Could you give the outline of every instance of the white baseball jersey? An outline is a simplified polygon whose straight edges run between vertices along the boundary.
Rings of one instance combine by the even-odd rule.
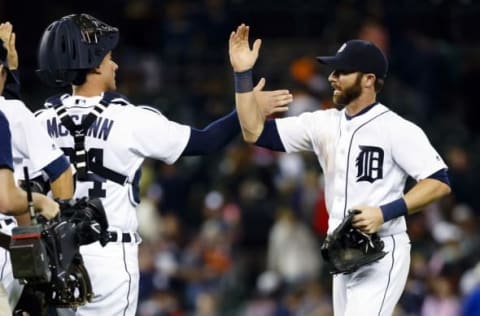
[[[28,109],[22,101],[18,100],[8,100],[0,96],[0,109],[5,115],[9,122],[12,135],[12,153],[14,168],[14,172],[16,180],[24,178],[23,171],[23,167],[26,166],[29,168],[29,175],[32,177],[38,176],[41,172],[41,170],[53,161],[59,158],[63,153],[55,144],[36,119],[32,112]]]
[[[327,207],[329,214],[329,232],[333,231],[343,219],[350,208],[356,205],[380,206],[402,197],[407,177],[411,176],[417,181],[428,177],[446,166],[421,129],[414,124],[402,118],[381,104],[377,104],[364,114],[348,119],[344,110],[339,111],[335,109],[305,113],[297,117],[289,117],[276,120],[279,135],[287,152],[313,151],[316,155],[325,175],[325,194]],[[405,231],[406,227],[404,216],[385,223],[379,232],[381,236],[390,235]]]
[[[170,121],[158,111],[152,108],[132,106],[123,99],[116,99],[100,116],[88,131],[85,141],[85,148],[92,160],[101,161],[103,166],[127,177],[126,184],[119,184],[99,176],[93,177],[91,181],[78,182],[75,194],[75,198],[88,197],[100,197],[106,210],[110,226],[125,231],[137,231],[137,221],[135,210],[139,200],[135,195],[135,176],[145,158],[150,157],[171,164],[177,160],[187,144],[190,133],[190,127]],[[74,145],[73,138],[59,120],[53,108],[37,111],[36,116],[60,148],[69,156]],[[63,102],[74,122],[78,124],[83,116],[89,113],[93,106],[99,104],[101,96],[88,98],[73,96],[63,96]]]
[[[329,214],[329,232],[333,231],[340,223],[350,208],[359,205],[380,206],[402,197],[407,177],[411,176],[417,181],[428,177],[446,166],[421,129],[414,124],[404,119],[381,104],[377,103],[361,114],[350,118],[346,116],[345,110],[330,109],[307,113],[294,117],[276,119],[278,133],[287,152],[312,151],[316,154],[325,178],[325,194],[327,207]],[[335,275],[334,280],[334,309],[336,315],[390,315],[403,290],[408,273],[410,258],[410,246],[404,217],[400,217],[384,223],[378,233],[385,242],[385,250],[390,253],[380,261],[362,268],[350,275]],[[372,297],[364,295],[368,293],[377,293]]]
[[[108,174],[116,173],[126,176],[126,182],[120,184],[89,171],[89,181],[77,181],[75,197],[101,197],[109,223],[109,230],[121,233],[135,233],[138,225],[135,209],[138,203],[138,171],[145,158],[155,158],[171,165],[177,160],[185,148],[190,136],[190,127],[169,120],[155,109],[144,107],[136,107],[121,97],[113,100],[90,127],[85,137],[85,148],[88,154],[90,163],[100,164],[102,170]],[[98,242],[80,248],[87,269],[90,275],[95,296],[92,302],[77,309],[76,315],[135,315],[137,302],[139,277],[138,266],[138,243],[121,243],[111,242],[103,249]],[[37,117],[58,146],[62,148],[67,155],[73,153],[73,138],[60,121],[54,108],[48,108],[38,112]],[[101,96],[88,98],[77,96],[63,95],[62,101],[73,120],[76,124],[100,102]]]
[[[53,141],[35,118],[32,112],[26,107],[24,103],[18,100],[8,100],[0,96],[0,109],[5,115],[9,122],[11,132],[12,154],[14,170],[14,176],[17,180],[24,179],[23,166],[29,167],[29,176],[32,177],[38,176],[45,167],[58,158],[63,155],[62,151],[54,145]],[[0,278],[6,289],[9,294],[10,306],[14,308],[20,296],[22,287],[19,285],[18,281],[14,280],[11,266],[9,253],[3,249],[0,249]],[[12,229],[17,225],[14,217],[0,213],[0,229],[3,233],[11,235]]]

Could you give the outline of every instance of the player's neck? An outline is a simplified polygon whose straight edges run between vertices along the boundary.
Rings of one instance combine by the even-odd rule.
[[[349,103],[345,108],[346,113],[350,116],[354,116],[356,115],[364,109],[369,106],[376,102],[376,95],[374,94],[362,94],[356,99]]]
[[[87,82],[87,83],[84,84],[79,86],[72,86],[72,95],[87,97],[91,97],[98,96],[105,92],[105,90],[101,85],[91,84]]]

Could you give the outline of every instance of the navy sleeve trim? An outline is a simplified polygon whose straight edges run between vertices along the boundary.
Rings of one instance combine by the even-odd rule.
[[[67,158],[63,155],[53,161],[45,167],[43,169],[47,174],[50,180],[51,181],[55,181],[63,172],[69,168],[70,168],[70,165]]]
[[[448,176],[447,169],[444,168],[434,173],[428,177],[427,178],[431,179],[435,179],[444,183],[449,186],[450,186],[450,182]]]
[[[276,151],[286,152],[285,148],[280,138],[275,120],[267,120],[265,123],[264,128],[261,134],[255,144],[255,145],[266,148]]]
[[[238,112],[234,111],[229,114],[213,122],[203,129],[202,130],[191,128],[191,134],[187,145],[181,156],[206,155],[215,152],[226,146],[230,141],[240,133],[240,126],[237,113]]]

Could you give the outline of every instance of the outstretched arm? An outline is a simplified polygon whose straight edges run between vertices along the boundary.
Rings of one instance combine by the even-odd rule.
[[[225,146],[239,134],[241,128],[240,127],[237,111],[233,112],[209,124],[206,128],[202,129],[191,128],[191,132],[189,140],[186,147],[181,156],[206,155],[216,152]],[[253,95],[259,109],[265,117],[275,113],[287,111],[288,107],[286,106],[290,101],[289,94],[287,90],[266,91],[262,91],[266,80],[262,78],[253,90]]]
[[[248,42],[249,26],[242,24],[235,31],[231,33],[229,41],[229,51],[230,59],[235,75],[236,107],[238,114],[244,140],[250,143],[256,142],[263,130],[264,122],[268,114],[263,110],[265,109],[259,102],[259,97],[256,98],[253,87],[252,69],[258,57],[258,53],[261,45],[261,39],[256,39],[251,50]],[[275,96],[278,104],[289,104],[292,100],[292,96],[288,90],[278,90],[278,94]],[[265,83],[263,77],[259,84],[263,87]],[[280,108],[277,112],[286,110],[285,106],[284,108]]]
[[[230,39],[230,59],[236,74],[235,86],[236,94],[236,105],[237,111],[230,114],[212,123],[204,129],[200,130],[192,128],[190,137],[186,147],[181,156],[199,155],[203,155],[218,151],[231,141],[238,133],[241,129],[245,140],[249,142],[255,142],[262,133],[264,121],[266,117],[272,114],[288,110],[287,104],[292,101],[292,96],[288,90],[263,91],[265,84],[265,79],[263,78],[259,81],[256,87],[253,87],[253,82],[251,70],[258,55],[258,51],[260,47],[260,39],[255,42],[253,51],[250,50],[248,43],[248,27],[243,24],[238,27],[236,32],[232,32]]]

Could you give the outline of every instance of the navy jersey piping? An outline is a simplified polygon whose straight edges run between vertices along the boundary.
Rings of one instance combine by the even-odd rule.
[[[126,254],[125,244],[123,242],[122,245],[123,259],[125,270],[126,274],[127,272],[128,278],[128,283],[127,300],[126,305],[124,309],[123,314],[125,316],[130,305],[130,301],[129,298],[131,290],[132,282],[132,277],[128,269],[127,263]]]
[[[350,154],[354,136],[355,136],[356,132],[364,126],[369,123],[375,119],[388,112],[390,112],[390,110],[386,110],[372,118],[358,127],[352,134],[349,146],[347,157],[347,165],[345,183],[345,193],[344,214],[344,218],[346,215],[346,209],[348,198],[348,186],[349,166]]]
[[[380,316],[384,305],[385,300],[389,287],[391,279],[391,276],[395,262],[395,256],[394,258],[396,245],[395,239],[393,234],[391,237],[393,242],[392,256],[392,260],[391,267],[389,271],[387,283],[386,287],[382,301],[382,303],[380,307],[378,315]]]

